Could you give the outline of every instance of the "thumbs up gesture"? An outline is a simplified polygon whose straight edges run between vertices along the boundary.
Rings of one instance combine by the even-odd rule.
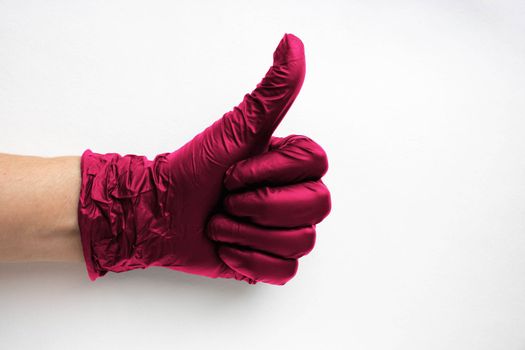
[[[321,147],[307,137],[294,135],[283,138],[271,136],[299,93],[305,74],[304,47],[299,38],[286,33],[274,53],[273,64],[257,87],[237,106],[176,151],[157,155],[153,160],[138,155],[99,154],[86,149],[81,158],[81,187],[78,211],[78,219],[85,261],[89,276],[93,280],[111,271],[118,272],[155,266],[216,278],[233,278],[251,283],[262,282],[283,285],[296,274],[299,258],[311,250],[315,241],[315,227],[330,211],[330,193],[320,179],[327,170],[327,158]]]

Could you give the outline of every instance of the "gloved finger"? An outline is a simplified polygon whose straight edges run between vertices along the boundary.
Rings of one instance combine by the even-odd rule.
[[[224,202],[224,207],[228,213],[234,216],[247,219],[253,223],[265,226],[278,227],[295,227],[311,225],[319,223],[329,214],[331,207],[330,193],[321,180],[317,180],[284,186],[272,187],[267,186],[244,192],[230,194],[225,197]]]
[[[232,165],[226,173],[224,181],[225,186],[229,191],[257,186],[266,185],[282,185],[300,182],[307,180],[318,180],[325,174],[328,168],[328,163],[326,154],[320,146],[308,137],[297,135],[291,135],[284,138],[272,137],[270,145],[270,150],[261,154],[238,162]]]
[[[278,285],[283,285],[296,275],[299,262],[295,259],[283,259],[265,254],[260,252],[249,250],[244,250],[223,245],[218,248],[218,253],[221,260],[233,270],[253,280]]]
[[[245,95],[243,101],[226,114],[209,128],[200,136],[203,149],[195,149],[207,155],[212,164],[228,167],[236,162],[267,150],[272,133],[288,111],[299,92],[305,78],[305,65],[304,46],[300,39],[291,34],[285,34],[276,49],[273,56],[273,64],[267,72],[265,76],[251,93]]]
[[[240,221],[222,214],[217,214],[210,219],[207,228],[208,236],[214,241],[242,246],[285,258],[296,259],[308,253],[314,248],[316,233],[314,225],[295,228],[268,228]]]

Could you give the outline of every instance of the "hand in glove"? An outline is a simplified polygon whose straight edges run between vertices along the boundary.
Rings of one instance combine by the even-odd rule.
[[[317,144],[304,136],[272,137],[274,131],[297,96],[304,80],[305,68],[304,49],[301,41],[295,36],[288,34],[283,37],[274,54],[274,63],[253,92],[246,95],[240,104],[175,152],[159,154],[152,160],[137,155],[99,154],[86,150],[81,157],[81,187],[78,212],[78,219],[84,256],[89,277],[93,280],[111,271],[120,272],[152,266],[160,266],[180,271],[212,277],[233,278],[253,283],[260,281],[275,284],[283,284],[293,277],[297,268],[297,259],[312,249],[315,237],[315,225],[330,212],[330,194],[320,179],[327,169],[326,155]]]

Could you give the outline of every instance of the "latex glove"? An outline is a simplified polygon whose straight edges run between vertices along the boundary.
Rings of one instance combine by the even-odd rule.
[[[219,211],[225,191],[224,180],[230,189],[240,188],[244,181],[251,181],[244,175],[241,164],[251,164],[252,169],[271,165],[253,165],[248,158],[269,150],[271,136],[298,94],[304,79],[305,70],[304,49],[301,41],[295,36],[286,34],[274,53],[274,64],[251,94],[247,94],[240,104],[175,152],[159,154],[152,160],[137,155],[99,154],[86,150],[81,157],[81,184],[78,219],[84,255],[89,277],[93,280],[111,271],[120,272],[152,266],[160,266],[180,271],[212,277],[234,278],[252,283],[260,281],[282,285],[295,274],[297,262],[294,258],[282,259],[283,254],[270,255],[250,249],[251,245],[232,241],[247,247],[225,246],[209,239],[206,229],[210,217]],[[285,193],[289,193],[288,204],[301,210],[295,203],[306,203],[297,194],[306,190],[317,194],[315,203],[320,213],[314,221],[318,221],[329,212],[329,193],[319,181],[314,187],[296,184],[303,190],[289,186]],[[242,208],[243,199],[255,192],[261,199],[272,191],[268,188],[242,194],[232,194],[226,198],[226,207],[232,214],[251,218],[253,222],[272,225],[283,221],[269,221],[269,216],[247,215],[248,207]],[[226,230],[212,230],[217,240],[228,241]],[[294,219],[284,226],[310,225],[314,222]],[[255,244],[251,247],[273,253],[272,248]],[[287,231],[281,235],[300,235],[300,229],[291,234]],[[305,235],[311,236],[311,228],[305,228]],[[259,235],[263,235],[267,232],[261,225]],[[226,171],[234,165],[226,179]],[[242,160],[249,162],[236,164]]]
[[[230,268],[254,281],[260,281],[276,284],[283,284],[295,275],[298,266],[297,259],[311,251],[315,244],[316,230],[315,225],[324,219],[329,212],[331,207],[329,191],[320,179],[328,168],[327,157],[322,148],[310,139],[304,136],[291,135],[285,138],[272,137],[269,152],[236,163],[227,172],[225,179],[225,187],[230,191],[224,199],[224,212],[213,216],[208,225],[208,236],[220,245],[218,251],[221,258]]]

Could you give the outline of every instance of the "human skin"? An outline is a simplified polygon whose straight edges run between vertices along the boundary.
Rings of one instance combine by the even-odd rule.
[[[86,150],[80,158],[66,157],[51,159],[5,155],[5,178],[0,178],[6,209],[0,217],[0,226],[5,226],[3,254],[8,261],[60,261],[84,257],[89,276],[92,280],[105,275],[108,271],[119,272],[152,266],[162,266],[174,270],[217,278],[233,278],[251,283],[261,282],[283,285],[296,274],[299,257],[309,253],[315,241],[315,225],[328,215],[331,206],[329,193],[321,178],[327,170],[326,153],[309,138],[295,134],[281,139],[271,136],[299,93],[305,74],[304,47],[300,39],[291,34],[285,34],[274,52],[272,65],[255,89],[244,97],[243,101],[176,151],[157,155],[153,161],[137,155],[99,154]],[[82,246],[83,255],[74,253],[75,246]],[[82,183],[72,182],[73,176]],[[78,170],[70,172],[73,165]]]
[[[62,261],[83,262],[83,256],[77,220],[77,214],[80,186],[80,156],[46,157],[28,156],[0,153],[0,262]]]
[[[78,205],[81,179],[80,168],[80,156],[45,157],[29,156],[0,153],[0,262],[16,262],[61,261],[84,262],[78,222]]]
[[[61,261],[84,262],[78,222],[78,205],[81,179],[80,170],[80,156],[45,157],[29,156],[0,153],[0,262],[18,262]]]

